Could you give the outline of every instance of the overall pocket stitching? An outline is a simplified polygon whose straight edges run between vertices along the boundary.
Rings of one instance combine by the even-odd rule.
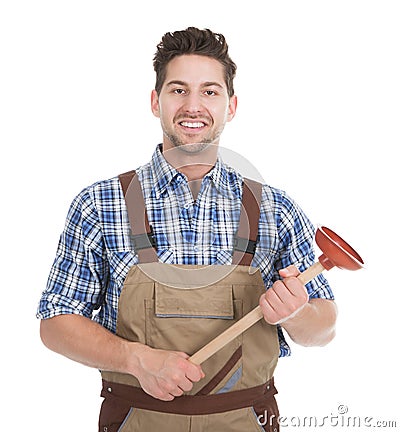
[[[131,407],[128,413],[123,421],[120,426],[117,432],[123,432],[123,429],[127,422],[131,416],[132,412],[133,414],[134,409],[135,408]]]

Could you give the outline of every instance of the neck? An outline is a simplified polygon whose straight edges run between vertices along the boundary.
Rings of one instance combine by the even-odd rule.
[[[187,177],[188,181],[192,181],[202,179],[214,166],[217,159],[218,145],[212,144],[198,151],[191,152],[183,149],[181,147],[167,148],[163,144],[163,154],[168,163]]]

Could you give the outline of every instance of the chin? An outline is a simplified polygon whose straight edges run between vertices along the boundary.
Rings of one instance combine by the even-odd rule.
[[[181,143],[176,146],[177,147],[184,152],[193,154],[198,153],[203,151],[209,147],[211,143],[207,142],[199,142],[201,143],[195,142],[197,143]]]

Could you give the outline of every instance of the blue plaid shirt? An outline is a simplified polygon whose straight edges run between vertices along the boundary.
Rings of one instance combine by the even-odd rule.
[[[47,287],[40,300],[37,317],[45,319],[61,314],[79,314],[93,319],[115,334],[119,296],[129,269],[139,261],[130,241],[130,228],[124,198],[117,176],[85,188],[72,202],[58,247],[57,254],[48,279]],[[198,197],[194,202],[186,177],[166,162],[158,145],[150,162],[136,170],[142,187],[149,219],[155,233],[159,260],[164,263],[177,264],[222,265],[232,263],[233,239],[239,223],[242,189],[242,176],[218,159],[215,166],[203,179]],[[314,262],[313,242],[315,229],[303,212],[283,191],[264,185],[259,226],[259,240],[252,264],[260,269],[267,290],[279,278],[278,270],[294,263],[302,272]],[[321,275],[306,285],[311,298],[333,299],[333,295],[325,278]],[[290,349],[284,338],[282,330],[278,327],[282,357],[290,354]]]

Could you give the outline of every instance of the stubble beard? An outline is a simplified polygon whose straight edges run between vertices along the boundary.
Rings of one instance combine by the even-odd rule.
[[[207,149],[211,145],[217,145],[223,129],[223,125],[221,128],[213,133],[212,136],[202,138],[200,141],[190,142],[190,138],[188,143],[178,136],[179,135],[168,131],[166,128],[163,128],[163,132],[166,138],[169,140],[173,147],[187,154],[196,155],[194,154],[200,153]]]
[[[212,139],[204,139],[198,142],[185,142],[181,140],[178,136],[170,134],[165,134],[173,146],[175,148],[187,154],[195,154],[200,153],[208,148],[209,145],[216,141]]]

